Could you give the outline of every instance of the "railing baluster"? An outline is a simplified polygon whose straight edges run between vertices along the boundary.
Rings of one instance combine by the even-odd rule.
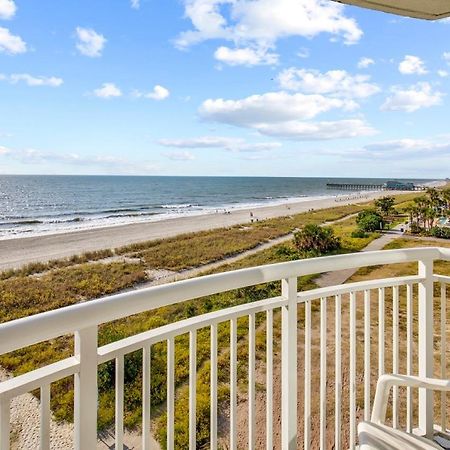
[[[399,369],[399,303],[399,287],[394,285],[392,295],[393,293],[393,319],[393,351],[393,373],[398,375]],[[393,428],[398,428],[398,387],[394,385],[393,390]]]
[[[446,285],[442,282],[440,287],[441,299],[441,340],[441,358],[440,362],[441,366],[441,379],[447,379],[446,360]],[[446,404],[447,396],[445,391],[441,391],[441,429],[444,433],[446,429]]]
[[[167,339],[167,450],[174,450],[175,448],[174,424],[175,394],[175,384],[174,380],[175,370],[175,345],[174,338]]]
[[[1,399],[0,402],[0,450],[10,450],[10,403],[9,399]]]
[[[193,330],[189,332],[190,342],[189,367],[189,446],[190,450],[196,450],[196,401],[197,379],[197,331]]]
[[[142,444],[143,450],[150,450],[150,440],[151,432],[150,434],[151,418],[151,347],[149,346],[143,348],[143,378],[142,382],[143,396],[143,402],[142,425],[143,430],[142,439]]]
[[[407,284],[407,355],[406,359],[407,367],[407,375],[412,375],[413,354],[412,350],[413,340],[413,328],[412,330],[413,322],[413,288],[412,284]],[[411,387],[406,387],[406,400],[407,404],[406,413],[407,414],[406,429],[408,433],[411,433],[413,428],[412,419],[412,392]]]
[[[378,368],[378,373],[379,377],[385,373],[385,311],[385,289],[380,287],[379,292],[379,296],[378,300],[379,304],[378,315]]]
[[[297,449],[297,278],[282,279],[282,296],[289,302],[281,308],[282,312],[282,417],[282,450],[293,450]]]
[[[326,428],[327,423],[326,419],[327,415],[327,390],[326,392],[327,384],[327,298],[325,297],[320,300],[321,304],[320,311],[320,449],[325,450],[326,448]]]
[[[255,314],[249,314],[249,346],[248,389],[248,398],[249,406],[248,413],[249,427],[248,431],[249,435],[248,440],[248,444],[249,450],[254,450],[256,441],[255,430],[256,425],[255,410],[255,404],[256,400],[255,391]]]
[[[341,438],[341,413],[342,391],[342,376],[341,353],[342,349],[341,342],[341,295],[336,295],[335,300],[335,450],[341,450],[342,443]]]
[[[304,355],[305,359],[304,394],[304,449],[309,450],[311,442],[311,301],[307,300],[305,303],[305,348]]]
[[[350,397],[349,401],[350,409],[350,450],[354,450],[356,445],[356,293],[351,291],[350,296],[350,369]]]
[[[266,312],[266,450],[273,450],[273,310],[271,309]]]
[[[211,327],[211,372],[210,395],[210,446],[211,450],[217,450],[217,325],[213,324]]]
[[[237,450],[237,321],[235,318],[230,321],[230,450]]]
[[[50,384],[46,384],[40,387],[40,450],[50,450],[50,425],[51,421],[50,400]]]
[[[75,374],[74,393],[74,424],[75,450],[93,449],[97,447],[97,400],[98,396],[97,379],[98,363],[97,349],[98,337],[97,326],[80,330],[75,333],[75,356],[80,360],[80,367],[79,372]]]
[[[434,367],[433,328],[433,304],[434,300],[433,261],[431,258],[422,260],[418,262],[419,274],[424,280],[419,282],[418,315],[418,373],[419,377],[433,377]],[[434,410],[433,405],[433,392],[423,388],[419,388],[419,429],[425,434],[428,439],[432,439],[434,422],[433,414]]]
[[[123,450],[123,433],[124,429],[123,426],[124,404],[124,356],[120,354],[115,360],[115,448],[119,450]]]
[[[365,290],[364,293],[364,420],[369,422],[371,413],[371,343],[371,313],[370,309],[371,299],[371,290]]]

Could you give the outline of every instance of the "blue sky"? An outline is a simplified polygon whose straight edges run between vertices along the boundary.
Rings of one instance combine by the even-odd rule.
[[[327,0],[75,0],[0,0],[0,173],[190,175],[416,177],[435,178],[450,176],[450,113],[448,93],[450,85],[450,21],[426,22],[343,6]]]

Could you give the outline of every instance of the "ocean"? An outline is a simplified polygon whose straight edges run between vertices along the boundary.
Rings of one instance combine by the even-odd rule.
[[[330,182],[380,184],[388,179],[317,178],[227,177],[87,176],[25,176],[6,175],[0,177],[0,239],[55,233],[148,221],[154,221],[181,216],[211,213],[216,211],[248,208],[341,195],[349,195],[349,192],[328,190],[326,184]],[[412,181],[416,183],[424,183],[432,180],[396,180],[403,181]]]

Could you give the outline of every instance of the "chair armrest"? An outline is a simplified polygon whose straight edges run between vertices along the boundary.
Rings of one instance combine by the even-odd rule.
[[[402,375],[384,374],[379,379],[377,385],[372,414],[371,421],[378,424],[384,423],[386,415],[386,412],[390,389],[394,386],[410,387],[415,388],[422,388],[440,391],[450,391],[450,380],[446,380]]]

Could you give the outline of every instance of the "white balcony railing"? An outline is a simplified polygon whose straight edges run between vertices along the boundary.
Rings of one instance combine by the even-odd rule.
[[[248,317],[248,430],[245,438],[249,449],[257,448],[256,403],[256,335],[255,318],[264,315],[266,320],[265,379],[265,446],[271,449],[275,446],[285,449],[306,448],[355,448],[357,420],[369,418],[376,375],[384,373],[387,365],[394,374],[404,366],[407,374],[412,374],[417,366],[419,376],[433,377],[436,367],[440,367],[439,376],[446,377],[446,287],[450,282],[450,277],[434,275],[433,268],[435,260],[450,261],[450,248],[420,248],[353,254],[311,259],[258,267],[202,277],[100,299],[5,323],[0,326],[0,355],[72,333],[76,342],[73,356],[0,383],[0,450],[10,449],[10,407],[11,399],[40,388],[40,448],[44,450],[51,447],[50,419],[50,384],[69,376],[74,376],[74,441],[76,449],[85,450],[95,449],[97,444],[97,366],[113,359],[116,365],[115,404],[115,448],[123,449],[124,373],[124,356],[132,352],[143,351],[142,449],[150,449],[151,359],[152,345],[167,341],[167,449],[175,449],[175,337],[189,334],[189,449],[196,449],[196,423],[197,331],[210,327],[210,448],[216,449],[218,444],[218,324],[230,322],[229,426],[226,431],[230,449],[237,449],[238,422],[237,320],[242,317]],[[98,347],[98,325],[121,318],[213,294],[274,281],[281,281],[281,296],[232,307],[183,320]],[[297,292],[297,279],[301,276],[345,269],[418,262],[417,274],[404,277],[381,279]],[[392,425],[397,428],[404,419],[407,430],[418,428],[428,435],[433,432],[435,407],[432,393],[423,389],[419,392],[417,416],[411,391],[406,392],[405,418],[399,418],[399,407],[403,393],[394,389],[392,403]],[[273,378],[275,348],[281,345],[281,431],[275,435],[275,404]],[[281,315],[281,342],[274,341],[274,314]],[[442,428],[446,426],[446,404],[443,396],[438,414]],[[439,338],[439,354],[436,360],[434,340]],[[375,301],[379,309],[375,317],[371,312]],[[440,295],[434,295],[436,283],[441,286]],[[274,442],[279,433],[281,442]],[[299,400],[300,387],[304,397]],[[373,355],[374,342],[378,351]],[[432,307],[437,301],[440,309]],[[440,316],[439,324],[433,319]]]

